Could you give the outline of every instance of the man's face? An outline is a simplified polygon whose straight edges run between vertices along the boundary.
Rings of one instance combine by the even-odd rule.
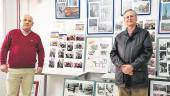
[[[32,26],[33,26],[33,20],[31,16],[27,15],[25,15],[23,21],[22,20],[23,24],[23,28],[22,26],[23,30],[28,31],[30,31]]]
[[[124,18],[124,20],[126,27],[135,26],[136,26],[137,18],[136,14],[132,11],[128,11],[130,12],[125,13]]]

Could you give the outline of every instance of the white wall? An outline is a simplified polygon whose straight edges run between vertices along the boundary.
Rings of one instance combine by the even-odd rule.
[[[17,3],[13,0],[14,1],[8,0],[0,0],[0,46],[1,46],[6,33],[7,33],[7,31],[13,27],[16,28],[16,20],[15,22],[13,21],[17,19],[13,19],[16,17],[16,11],[14,14],[13,12],[17,10],[13,9],[17,6],[15,4]],[[0,96],[5,96],[6,91],[5,87],[5,83],[6,73],[4,73],[0,71]],[[7,2],[8,2],[10,1],[12,2],[8,5]],[[9,11],[10,9],[10,11],[13,10],[10,14]],[[8,8],[7,10],[7,6],[10,6]],[[13,17],[10,16],[13,14]],[[8,13],[7,11],[8,9]],[[1,52],[1,48],[0,50]],[[11,6],[12,5],[14,6]]]
[[[4,32],[4,28],[3,23],[4,25],[4,18],[3,20],[4,15],[3,14],[4,10],[3,6],[4,8],[3,4],[4,4],[3,0],[0,0],[0,47],[3,40],[5,33]]]
[[[6,73],[0,71],[0,96],[5,96],[6,92],[5,82],[6,74]]]
[[[33,30],[41,36],[44,47],[45,45],[45,50],[47,50],[48,46],[48,34],[53,31],[57,30],[56,22],[60,22],[62,20],[60,19],[55,19],[55,0],[20,0],[21,2],[21,7],[20,5],[21,12],[21,16],[26,13],[30,13],[33,17],[34,19],[34,23]],[[47,92],[46,96],[62,96],[63,92],[63,88],[64,78],[72,78],[72,76],[51,75],[50,75],[48,75],[47,78]],[[7,12],[7,17],[6,19],[8,24],[6,26],[6,30],[16,27],[16,16],[12,15],[15,14],[16,14],[15,5],[16,1],[15,3],[14,0],[6,0],[7,4],[6,10]],[[158,20],[159,1],[160,0],[150,0],[152,1],[151,6],[151,15],[145,15],[139,16],[138,20],[139,19],[141,20],[144,19],[154,19]],[[85,0],[81,0],[81,5],[80,3],[81,9],[80,19],[67,19],[66,23],[67,22],[82,21],[86,23],[87,5],[87,1]],[[120,17],[121,7],[121,0],[114,0],[114,21],[118,21],[122,19],[121,15]],[[15,10],[13,11],[8,11],[10,10]],[[46,55],[47,56],[48,56],[47,52]],[[10,22],[12,23],[9,23]]]
[[[5,10],[4,15],[4,32],[6,33],[10,30],[16,28],[17,28],[17,0],[2,0],[4,3],[4,12]]]

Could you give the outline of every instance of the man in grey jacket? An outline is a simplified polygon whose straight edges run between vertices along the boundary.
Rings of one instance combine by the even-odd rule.
[[[115,77],[116,83],[118,86],[119,92],[119,96],[147,96],[148,90],[148,76],[147,63],[149,60],[152,54],[152,44],[149,32],[148,31],[137,26],[137,16],[135,11],[131,9],[129,9],[125,11],[124,16],[124,20],[126,27],[127,27],[125,31],[122,32],[116,36],[114,44],[112,50],[111,49],[110,55],[112,62],[116,67],[116,72]]]

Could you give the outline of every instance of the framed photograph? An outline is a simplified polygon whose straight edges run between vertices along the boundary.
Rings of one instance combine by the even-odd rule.
[[[170,75],[170,38],[168,37],[161,37],[157,38],[157,51],[156,58],[157,62],[156,60],[157,66],[156,65],[157,68],[158,77],[159,76],[169,77]]]
[[[122,16],[124,12],[128,9],[134,9],[138,15],[150,15],[151,11],[151,0],[121,0],[121,16]]]
[[[156,21],[154,20],[146,20],[144,23],[144,29],[148,30],[151,36],[152,43],[153,42],[155,42],[155,38],[156,38],[155,34],[157,30],[155,26],[156,26]]]
[[[94,96],[94,81],[87,81],[79,80],[69,79],[65,79],[64,86],[64,90],[63,88],[64,94],[63,96]]]
[[[92,37],[87,37],[86,44],[86,52],[85,67],[85,71],[88,72],[104,73],[108,73],[109,65],[112,64],[110,58],[110,54],[109,56],[112,47],[112,43],[113,39],[110,35],[110,37],[96,37],[92,36],[94,37],[90,36]]]
[[[170,34],[170,26],[169,28],[170,24],[170,0],[161,0],[160,2],[160,6],[159,10],[160,8],[159,15],[159,28],[158,26],[159,30],[159,32],[158,30],[159,34]]]
[[[114,88],[115,84],[116,83],[112,83],[100,82],[96,82],[95,87],[96,88],[95,92],[95,96],[116,96],[115,91],[114,89],[116,88]]]
[[[73,19],[80,18],[80,0],[55,0],[55,15],[56,19]]]
[[[113,7],[114,3],[113,5],[114,0],[105,0],[104,2],[101,0],[87,0],[87,5],[88,3],[87,7],[88,21],[87,27],[88,25],[87,29],[88,27],[87,33],[90,34],[112,34],[113,32],[113,25],[114,27],[113,22],[114,22],[113,19],[114,18],[113,13],[114,13],[113,11],[114,5]]]
[[[170,96],[170,84],[169,80],[163,79],[150,79],[150,85],[149,92],[149,96]]]

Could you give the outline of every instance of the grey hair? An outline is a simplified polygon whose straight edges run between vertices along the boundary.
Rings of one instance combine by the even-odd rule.
[[[128,9],[124,11],[126,12],[123,13],[123,17],[127,12],[131,11],[135,13],[135,17],[137,15],[136,11],[132,9]]]
[[[31,17],[32,21],[33,22],[34,22],[33,17],[29,14],[25,14],[21,16],[20,20],[22,21],[25,17],[26,16],[27,16]]]

